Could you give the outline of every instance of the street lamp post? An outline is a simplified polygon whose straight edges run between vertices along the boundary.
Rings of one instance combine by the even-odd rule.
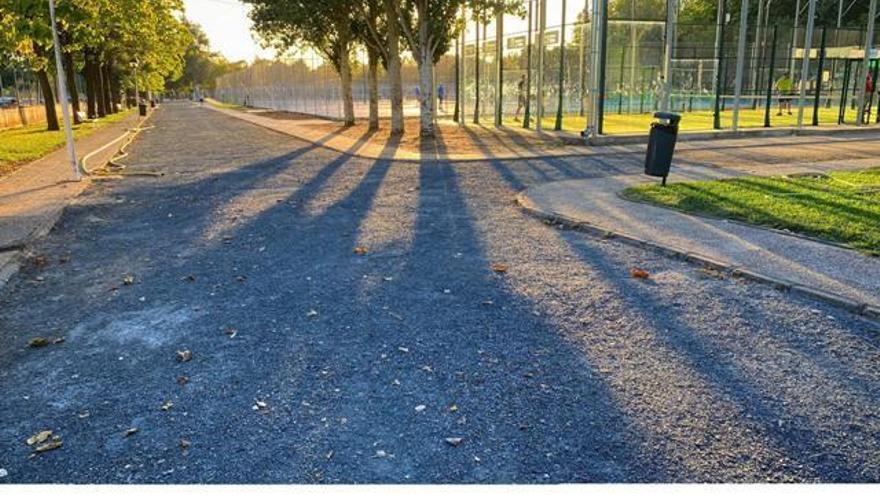
[[[55,9],[54,0],[48,0],[55,56],[57,76],[57,87],[61,103],[62,115],[65,131],[67,149],[72,166],[74,170],[74,177],[76,181],[81,180],[81,174],[76,155],[71,124],[70,110],[68,106],[68,98],[67,89],[65,84],[64,71],[55,17]]]

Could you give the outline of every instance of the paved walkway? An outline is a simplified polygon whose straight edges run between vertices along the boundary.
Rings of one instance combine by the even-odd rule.
[[[87,187],[91,181],[87,177],[78,182],[73,181],[73,172],[66,149],[63,147],[22,167],[7,177],[0,179],[0,283],[4,282],[14,270],[14,263],[21,249],[32,239],[46,233],[54,224],[67,204]],[[137,122],[138,116],[133,116],[102,128],[76,141],[76,150],[79,157],[98,149],[124,133]],[[89,160],[92,165],[113,156],[119,146],[110,146]]]
[[[542,215],[586,223],[604,230],[613,231],[683,253],[690,253],[793,285],[798,285],[851,299],[856,305],[867,304],[880,308],[880,259],[863,255],[855,251],[739,223],[699,217],[624,199],[617,194],[627,187],[658,180],[642,175],[619,175],[605,178],[554,182],[529,188],[520,195],[520,203],[525,207]],[[876,166],[877,159],[864,159],[769,167],[713,168],[690,166],[676,166],[671,181],[704,180],[738,176],[747,173],[758,175],[773,175]]]

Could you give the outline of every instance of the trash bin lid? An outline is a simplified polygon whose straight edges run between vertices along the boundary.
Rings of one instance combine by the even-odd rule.
[[[668,120],[670,124],[676,125],[681,119],[681,115],[675,113],[669,112],[656,112],[652,115],[655,119],[659,119]]]

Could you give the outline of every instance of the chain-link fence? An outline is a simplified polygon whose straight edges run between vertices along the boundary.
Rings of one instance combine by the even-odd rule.
[[[654,0],[612,0],[606,15],[593,20],[594,1],[523,0],[523,15],[507,15],[479,23],[470,12],[463,16],[465,29],[435,66],[436,93],[446,95],[437,105],[438,120],[458,117],[461,122],[578,131],[586,129],[591,120],[599,132],[607,134],[647,133],[653,112],[663,108],[684,114],[680,124],[685,132],[733,129],[734,107],[738,107],[737,128],[853,124],[857,118],[859,93],[867,81],[860,81],[865,47],[865,27],[814,27],[808,52],[805,48],[805,21],[802,15],[798,24],[770,22],[768,16],[750,18],[743,45],[741,87],[737,97],[736,70],[740,35],[739,16],[711,14],[706,22],[673,22],[668,30],[666,2]],[[317,55],[274,62],[259,61],[242,71],[222,77],[218,82],[215,97],[227,102],[339,118],[343,113],[337,76]],[[360,51],[354,55],[354,95],[356,117],[366,117],[368,110],[366,58]],[[403,63],[404,110],[406,116],[418,115],[418,71],[412,59],[405,55]],[[389,116],[389,82],[380,68],[380,116]],[[877,122],[878,94],[869,90],[865,109],[870,123]],[[871,52],[872,81],[877,79],[877,48]]]

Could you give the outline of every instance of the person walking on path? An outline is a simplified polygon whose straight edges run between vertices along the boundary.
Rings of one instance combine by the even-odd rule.
[[[787,111],[788,115],[792,115],[791,106],[791,101],[793,94],[793,90],[794,84],[788,72],[786,72],[776,81],[775,85],[778,101],[778,106],[779,106],[777,115],[782,116],[784,107]]]
[[[870,113],[873,96],[874,88],[874,83],[873,78],[871,72],[866,75],[865,86],[865,98],[863,111],[864,119],[864,123],[870,123]]]
[[[522,74],[520,79],[517,84],[517,107],[514,120],[519,122],[519,117],[521,110],[525,107],[526,103],[525,87],[526,85],[526,75]]]
[[[446,112],[445,101],[445,87],[443,83],[439,84],[437,89],[438,107],[441,111]]]

